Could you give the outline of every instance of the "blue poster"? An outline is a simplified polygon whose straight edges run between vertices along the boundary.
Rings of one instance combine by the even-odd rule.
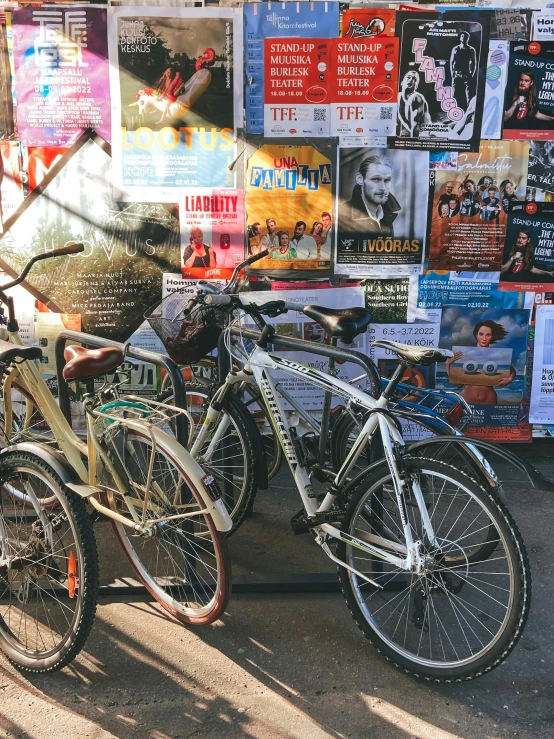
[[[264,39],[278,37],[323,38],[332,38],[338,36],[339,22],[339,2],[312,2],[288,3],[264,2],[245,3],[243,7],[244,11],[246,55],[246,124],[248,133],[264,134],[264,111],[263,92],[264,70]]]

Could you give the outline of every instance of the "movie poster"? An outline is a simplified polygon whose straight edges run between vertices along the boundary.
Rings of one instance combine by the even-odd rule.
[[[530,311],[525,309],[487,308],[464,308],[456,306],[445,306],[442,311],[439,346],[453,351],[453,357],[446,362],[436,365],[436,388],[458,391],[474,411],[471,426],[466,432],[471,434],[474,428],[476,435],[501,440],[517,440],[507,430],[518,425],[520,418],[520,409],[525,389],[525,376],[527,356],[527,343]],[[487,435],[484,427],[489,427]]]
[[[111,137],[110,122],[111,111],[108,74],[107,31],[107,8],[57,4],[52,6],[18,7],[11,13],[11,24],[15,72],[16,112],[18,133],[22,143],[31,146],[64,146],[74,142],[85,129],[92,128],[108,141]]]
[[[246,77],[245,97],[246,111],[246,128],[249,133],[260,134],[264,133],[264,50],[265,38],[293,38],[300,42],[310,39],[319,38],[330,39],[338,36],[339,22],[339,2],[295,3],[255,2],[243,4],[245,41]],[[242,61],[238,67],[242,69]]]
[[[334,146],[328,142],[321,142],[318,147],[304,146],[265,145],[251,153],[247,161],[246,200],[248,247],[249,256],[267,249],[271,250],[269,256],[252,265],[252,270],[272,275],[278,279],[287,277],[302,278],[326,277],[330,271],[333,238],[332,199]]]
[[[486,82],[483,115],[481,129],[481,139],[501,139],[503,118],[504,94],[507,76],[508,64],[509,42],[506,40],[490,38],[486,75]]]
[[[7,33],[5,20],[0,19],[0,139],[8,138],[14,135],[14,123],[13,94],[11,80],[7,41]]]
[[[554,192],[554,140],[533,140],[529,142],[530,147],[529,156],[528,179],[527,183],[529,188],[535,188],[543,191]]]
[[[264,91],[264,136],[269,137],[328,137],[330,133],[330,86],[333,81],[331,62],[332,41],[327,39],[270,38],[265,40],[264,50],[265,66]]]
[[[425,152],[390,151],[378,148],[341,148],[338,152],[338,196],[336,202],[337,231],[335,261],[335,274],[355,276],[403,276],[420,272],[424,249],[427,219],[427,203],[429,184],[429,154]]]
[[[397,33],[400,37],[400,57],[398,111],[395,136],[390,143],[396,148],[437,150],[478,151],[483,111],[490,15],[486,12],[472,11],[448,11],[439,13],[397,12],[396,25]]]
[[[397,111],[398,67],[398,39],[394,38],[381,37],[372,39],[334,39],[332,43],[332,84],[330,89],[331,97],[331,135],[336,136],[387,136],[393,134]]]
[[[342,37],[353,40],[360,39],[370,39],[380,36],[387,36],[391,37],[395,35],[395,24],[396,10],[358,6],[356,7],[347,7],[342,16]]]
[[[457,171],[437,171],[430,174],[434,182],[434,195],[430,218],[429,269],[442,270],[489,272],[500,270],[506,233],[509,207],[512,203],[525,200],[527,179],[528,143],[521,141],[482,141],[478,153],[459,152]]]
[[[554,203],[547,202],[541,203],[529,202],[513,204],[510,209],[500,276],[500,288],[506,290],[542,292],[552,292],[554,288]]]
[[[505,93],[503,139],[519,139],[550,140],[554,139],[554,41],[529,42],[511,41],[508,75]]]
[[[27,197],[19,209],[6,224],[6,233],[0,242],[0,267],[12,275],[17,274],[32,256],[73,243],[83,243],[86,249],[80,254],[38,262],[25,283],[33,295],[57,312],[81,314],[83,331],[119,341],[126,341],[142,323],[146,309],[161,298],[162,267],[178,272],[180,267],[180,244],[179,223],[176,213],[157,203],[125,204],[114,202],[112,194],[112,170],[109,146],[99,137],[86,133],[50,171],[36,190]]]
[[[118,7],[111,10],[109,31],[110,79],[113,113],[114,192],[121,191],[121,198],[128,201],[150,201],[177,202],[183,187],[233,188],[235,177],[231,166],[235,158],[235,131],[242,123],[242,30],[240,10],[231,8],[189,8],[161,7],[148,10]]]
[[[181,227],[181,269],[183,278],[210,279],[229,279],[236,265],[244,261],[244,191],[223,189],[219,190],[201,189],[193,191],[189,189],[179,200],[179,212]]]

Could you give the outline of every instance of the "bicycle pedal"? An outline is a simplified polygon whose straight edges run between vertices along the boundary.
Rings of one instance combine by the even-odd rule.
[[[296,514],[294,514],[290,520],[291,527],[293,531],[294,535],[300,535],[309,532],[309,528],[307,520],[306,513],[304,509],[300,509]]]

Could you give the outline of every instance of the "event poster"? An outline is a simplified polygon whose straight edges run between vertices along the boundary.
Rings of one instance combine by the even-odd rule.
[[[330,135],[330,85],[335,82],[332,77],[331,64],[332,41],[327,39],[270,38],[265,40],[264,49],[264,136],[269,137],[325,137]]]
[[[531,402],[530,406],[529,419],[530,423],[549,424],[554,424],[554,305],[539,305],[536,310],[533,369],[532,376]]]
[[[387,136],[393,134],[397,111],[398,65],[399,39],[383,37],[378,38],[334,39],[332,45],[331,128],[331,135],[337,136],[363,135],[361,136]]]
[[[528,187],[550,192],[554,192],[554,140],[530,140],[528,176]]]
[[[487,438],[483,427],[489,427],[488,439],[517,440],[510,434],[505,434],[504,429],[517,426],[520,418],[520,409],[526,385],[525,376],[527,357],[527,345],[530,311],[525,309],[487,308],[464,308],[456,306],[445,306],[442,311],[439,346],[453,351],[453,357],[436,367],[436,389],[457,390],[471,407],[473,414],[469,434],[475,429],[475,434]]]
[[[273,275],[277,278],[313,278],[326,276],[330,272],[333,237],[332,205],[333,201],[333,165],[335,146],[322,142],[318,148],[307,146],[265,145],[253,151],[247,160],[246,189],[246,214],[249,256],[267,249],[271,250],[269,256],[252,265],[251,269]]]
[[[179,213],[181,228],[181,268],[183,277],[201,279],[229,279],[236,265],[244,261],[244,192],[240,190],[214,190],[206,189],[192,190],[184,190],[179,201]]]
[[[508,67],[509,42],[507,40],[490,38],[486,75],[486,82],[483,115],[481,129],[481,139],[501,139],[503,118],[504,96]]]
[[[554,139],[554,41],[529,42],[511,41],[508,74],[505,93],[503,139],[519,139],[550,140]]]
[[[372,313],[372,322],[379,323],[387,322],[398,323],[407,321],[410,280],[406,278],[402,279],[370,279],[363,282],[365,297],[365,307]]]
[[[478,153],[459,152],[457,171],[440,170],[430,173],[434,183],[434,195],[430,217],[429,268],[435,270],[473,271],[484,272],[496,271],[500,269],[506,234],[509,207],[512,203],[525,200],[527,181],[528,143],[521,141],[482,141]]]
[[[390,143],[396,148],[437,150],[478,151],[484,98],[490,14],[477,11],[423,12],[398,12],[396,20],[397,33],[400,37],[400,56],[398,110],[395,136]]]
[[[33,295],[58,313],[81,313],[83,331],[119,341],[126,341],[144,320],[144,313],[148,307],[160,299],[162,279],[161,265],[176,272],[180,269],[180,243],[179,222],[175,212],[158,203],[125,204],[114,202],[112,194],[112,171],[109,147],[101,138],[86,133],[50,171],[36,190],[28,196],[18,210],[5,225],[7,231],[0,242],[0,267],[12,275],[17,274],[32,256],[73,243],[84,243],[85,251],[79,254],[39,262],[27,278],[26,285]]]
[[[16,111],[18,133],[22,144],[32,146],[63,146],[74,142],[85,129],[92,128],[106,140],[111,140],[110,119],[111,112],[108,68],[107,29],[107,8],[56,4],[51,6],[19,7],[11,13],[15,73]]]
[[[291,3],[259,2],[247,3],[243,5],[244,20],[246,73],[245,101],[246,107],[246,126],[249,133],[264,134],[264,46],[266,38],[294,38],[301,42],[310,39],[320,38],[329,39],[337,37],[339,28],[339,2]],[[243,68],[241,59],[238,68]]]
[[[351,148],[341,147],[338,152],[338,167],[337,230],[335,264],[335,274],[358,276],[403,276],[420,272],[424,249],[427,219],[427,203],[429,184],[429,156],[428,152],[393,151],[377,148]]]
[[[513,204],[510,209],[500,276],[500,288],[507,290],[519,290],[537,292],[554,292],[554,203],[538,203],[530,202]]]
[[[342,16],[342,37],[348,39],[354,40],[361,39],[370,39],[380,36],[394,36],[395,32],[395,23],[396,11],[391,9],[358,6],[354,7],[347,7]]]
[[[114,190],[125,201],[145,202],[152,201],[177,202],[183,187],[233,188],[234,184],[235,131],[242,123],[242,30],[240,10],[231,8],[205,8],[161,7],[148,10],[118,7],[111,9],[109,34],[114,170]]]

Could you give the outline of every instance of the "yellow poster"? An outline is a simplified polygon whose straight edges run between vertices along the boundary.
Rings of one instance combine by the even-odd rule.
[[[331,263],[331,245],[333,241],[332,204],[332,148],[329,144],[322,152],[310,146],[266,145],[254,152],[248,159],[246,189],[247,233],[249,255],[257,254],[267,249],[270,255],[255,264],[254,270],[280,276],[309,277],[329,275]]]

